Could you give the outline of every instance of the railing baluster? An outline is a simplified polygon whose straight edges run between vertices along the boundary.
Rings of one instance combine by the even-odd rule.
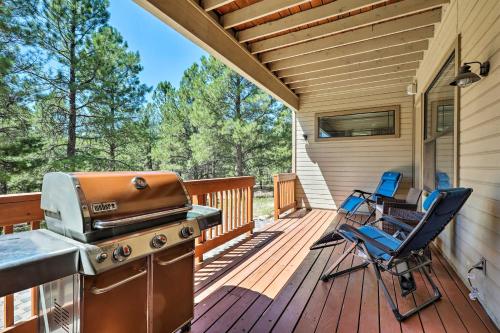
[[[237,227],[239,227],[241,226],[242,214],[243,213],[241,207],[242,209],[241,200],[242,202],[241,194],[241,190],[239,189],[237,189],[237,200],[238,214]]]
[[[253,187],[249,186],[247,189],[247,198],[248,196],[247,205],[247,212],[248,210],[247,219],[247,224],[250,224],[253,219]],[[252,233],[252,231],[249,232]]]
[[[222,192],[224,193],[223,197],[224,197],[223,219],[224,233],[227,233],[228,231],[228,195],[227,190]]]

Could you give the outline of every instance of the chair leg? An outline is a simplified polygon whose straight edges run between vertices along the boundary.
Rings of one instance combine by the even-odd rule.
[[[428,273],[425,267],[418,268],[423,275],[428,281],[433,289],[434,295],[429,298],[423,303],[417,306],[402,314],[400,313],[399,309],[390,294],[381,276],[380,270],[376,263],[373,263],[374,270],[376,275],[377,279],[382,287],[385,296],[388,302],[390,307],[398,321],[402,321],[432,304],[441,298],[441,293]]]
[[[357,246],[357,243],[352,243],[352,244],[348,246],[345,252],[339,257],[335,263],[326,270],[325,274],[322,275],[321,280],[325,282],[334,277],[337,276],[353,271],[357,269],[363,268],[367,266],[367,264],[358,265],[342,271],[333,273],[333,272]]]

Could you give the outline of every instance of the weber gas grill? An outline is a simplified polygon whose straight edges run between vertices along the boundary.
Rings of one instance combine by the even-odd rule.
[[[171,332],[181,329],[188,329],[193,316],[194,288],[194,241],[203,230],[221,224],[221,210],[208,207],[193,205],[181,179],[173,172],[109,172],[105,173],[50,173],[44,176],[41,203],[48,229],[60,239],[78,247],[80,273],[45,284],[40,288],[40,332],[103,332],[110,333]]]

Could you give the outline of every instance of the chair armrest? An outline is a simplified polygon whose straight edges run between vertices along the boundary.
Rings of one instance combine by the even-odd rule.
[[[348,232],[354,234],[354,237],[361,241],[369,244],[378,248],[391,255],[395,252],[394,251],[388,247],[372,238],[369,237],[363,234],[357,229],[352,226],[347,224],[344,224],[339,227],[338,231],[341,235],[344,232]]]
[[[408,232],[411,232],[413,229],[413,227],[405,223],[398,220],[393,217],[388,215],[383,215],[379,220],[379,221],[383,221],[391,224],[397,227],[398,228]]]
[[[354,189],[353,192],[354,193],[359,193],[363,195],[371,195],[374,193],[363,191],[358,189]]]

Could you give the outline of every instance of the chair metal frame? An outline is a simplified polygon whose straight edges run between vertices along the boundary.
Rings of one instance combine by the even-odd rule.
[[[372,238],[362,233],[356,228],[351,225],[343,224],[337,229],[337,233],[343,238],[351,243],[346,250],[331,267],[327,269],[325,274],[320,279],[324,281],[365,268],[371,265],[378,281],[382,287],[385,296],[393,313],[398,321],[402,321],[437,301],[442,297],[441,293],[431,277],[432,260],[426,254],[425,249],[429,244],[444,228],[454,217],[462,207],[472,191],[470,188],[464,199],[448,221],[433,238],[428,240],[427,243],[417,250],[413,250],[403,255],[406,250],[405,246],[411,242],[418,234],[430,217],[439,206],[439,202],[446,197],[446,193],[442,192],[434,202],[417,226],[412,227],[390,216],[384,216],[380,219],[369,223],[387,222],[397,227],[404,239],[397,249],[394,250]],[[433,293],[427,300],[404,313],[401,313],[396,303],[384,282],[381,273],[385,271],[394,276],[398,277],[412,272],[417,270],[420,271],[422,275],[428,282],[432,289]],[[356,249],[360,250],[366,257],[365,261],[360,264],[340,271],[336,271],[340,264]],[[383,251],[391,257],[387,260],[373,256],[367,248],[367,243]],[[403,271],[398,272],[396,267],[402,263],[406,263],[409,268]],[[344,233],[350,233],[355,242],[345,236]]]
[[[360,224],[366,224],[373,216],[375,214],[376,208],[375,209],[376,201],[370,198],[375,195],[377,197],[385,199],[392,199],[397,191],[400,183],[403,177],[400,172],[397,180],[396,185],[393,192],[393,196],[388,196],[381,194],[377,192],[383,180],[382,177],[374,192],[369,192],[357,189],[354,189],[352,193],[348,196],[344,202],[351,197],[356,196],[363,199],[358,205],[356,205],[352,211],[348,211],[342,208],[341,209],[345,211],[345,218],[346,220]],[[368,213],[365,220],[361,222],[351,218],[355,215],[360,215],[357,210],[366,203],[368,209]]]

